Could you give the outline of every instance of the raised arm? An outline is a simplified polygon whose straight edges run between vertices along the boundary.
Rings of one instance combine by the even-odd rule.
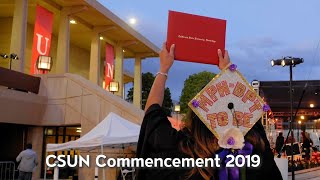
[[[171,45],[169,53],[166,48],[166,44],[164,43],[162,47],[162,49],[160,53],[160,69],[156,76],[155,80],[151,89],[146,103],[145,110],[146,111],[153,104],[159,104],[161,107],[163,102],[164,97],[165,83],[168,77],[167,76],[169,75],[167,75],[173,63],[174,59],[174,52],[175,44]]]

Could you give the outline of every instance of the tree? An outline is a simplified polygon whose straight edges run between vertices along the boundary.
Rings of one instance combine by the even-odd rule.
[[[142,73],[142,100],[141,105],[142,103],[142,109],[144,109],[146,104],[147,99],[152,86],[155,79],[155,77],[152,73],[148,72],[146,73]],[[164,99],[163,106],[164,110],[168,116],[171,115],[173,104],[171,97],[171,93],[169,88],[167,87],[164,92]],[[126,100],[130,102],[134,101],[133,100],[133,86],[128,92],[128,94]]]
[[[180,99],[181,114],[182,113],[186,113],[188,108],[188,104],[191,100],[199,92],[214,78],[216,74],[209,72],[205,71],[195,74],[191,75],[185,80],[184,85]]]

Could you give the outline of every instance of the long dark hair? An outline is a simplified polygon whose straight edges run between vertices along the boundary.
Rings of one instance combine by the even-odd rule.
[[[198,117],[190,108],[186,114],[185,121],[185,125],[181,131],[188,137],[180,141],[179,147],[181,151],[192,158],[211,158],[215,156],[216,151],[220,149],[218,144],[218,140],[213,134]],[[265,149],[265,144],[259,133],[252,128],[245,136],[245,140],[252,144],[258,152],[263,152]],[[211,179],[214,175],[214,169],[209,167],[203,168],[193,167],[186,175],[186,180],[199,173],[204,179]]]

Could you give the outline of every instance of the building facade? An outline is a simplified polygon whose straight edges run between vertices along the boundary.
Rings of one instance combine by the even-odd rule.
[[[38,93],[22,92],[0,84],[0,122],[1,142],[6,145],[3,149],[4,153],[0,155],[0,161],[14,161],[19,152],[23,150],[26,143],[33,143],[33,149],[38,153],[40,165],[34,173],[34,178],[38,179],[44,175],[44,162],[46,155],[46,143],[61,143],[76,139],[88,132],[107,116],[109,112],[114,112],[128,120],[140,124],[144,113],[141,108],[141,61],[149,57],[157,57],[159,49],[100,3],[94,0],[79,0],[75,1],[63,0],[5,0],[0,2],[0,22],[3,28],[0,29],[0,54],[16,54],[19,59],[0,59],[0,67],[32,75],[41,78]],[[36,8],[40,6],[53,14],[52,30],[50,42],[50,51],[48,55],[53,62],[51,71],[45,74],[35,74],[29,72],[31,68],[35,33],[35,24],[37,17]],[[119,90],[113,94],[102,88],[105,76],[107,45],[112,45],[114,56],[114,75],[112,81],[119,83]],[[134,85],[134,98],[133,105],[123,100],[124,84],[132,81]],[[83,168],[76,172],[80,179],[89,179],[94,177],[94,167],[90,168]],[[136,62],[132,74],[125,70],[123,63],[127,58]],[[56,152],[56,154],[96,154],[99,152],[66,151],[64,152]],[[115,179],[118,169],[107,169],[107,179]],[[108,151],[110,156],[117,156],[118,150],[112,148]],[[74,170],[70,169],[63,172],[65,177],[71,174]]]
[[[319,92],[320,88],[320,80],[314,80],[304,81],[292,81],[293,105],[293,121],[292,119],[294,137],[296,141],[301,141],[300,132],[305,131],[309,132],[313,141],[315,145],[320,145],[319,139],[320,135],[319,128],[320,130],[320,96]],[[285,137],[288,135],[289,130],[290,126],[291,112],[290,105],[291,107],[290,94],[290,86],[289,81],[260,81],[258,89],[260,96],[271,106],[271,111],[267,113],[266,117],[264,118],[264,122],[267,131],[271,137],[269,139],[273,138],[274,142],[279,132],[283,132]]]

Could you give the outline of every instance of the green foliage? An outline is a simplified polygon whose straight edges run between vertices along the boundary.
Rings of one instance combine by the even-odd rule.
[[[185,80],[184,85],[180,99],[181,114],[182,113],[186,113],[188,106],[189,101],[199,92],[200,92],[202,88],[203,88],[214,78],[216,74],[209,72],[205,71],[195,74],[191,75]]]
[[[171,116],[171,115],[173,104],[171,97],[171,93],[169,88],[167,87],[164,92],[164,97],[163,106],[164,110],[167,115],[167,116]]]
[[[148,72],[142,74],[142,100],[141,105],[142,103],[142,109],[144,109],[146,104],[147,99],[152,86],[155,79],[155,77],[152,73]],[[169,88],[166,88],[164,92],[164,98],[163,107],[168,116],[170,115],[172,111],[173,103],[171,97],[171,93]],[[127,101],[132,102],[133,100],[133,86],[128,92],[127,98],[126,99]]]

